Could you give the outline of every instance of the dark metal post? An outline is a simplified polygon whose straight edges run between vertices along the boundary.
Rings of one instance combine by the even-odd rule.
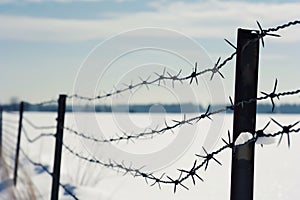
[[[238,29],[237,49],[235,87],[235,104],[242,101],[257,97],[258,68],[259,54],[259,45],[258,34],[255,32],[250,30]],[[231,191],[231,200],[253,200],[254,168],[254,142],[253,142],[246,145],[236,148],[232,153]],[[234,113],[233,136],[233,141],[236,140],[241,132],[249,132],[253,134],[255,132],[256,116],[256,101],[248,104],[244,104],[235,108]]]
[[[3,111],[1,106],[0,109],[0,163],[2,159],[2,115]]]
[[[58,108],[57,127],[56,137],[55,148],[55,153],[53,170],[52,177],[52,185],[51,200],[58,200],[60,180],[60,174],[61,158],[63,139],[64,121],[65,115],[66,99],[66,95],[60,95],[59,97],[58,104]]]
[[[24,106],[24,102],[21,102],[19,108],[19,119],[18,134],[17,141],[16,152],[15,161],[14,174],[14,178],[13,180],[14,182],[15,187],[17,183],[18,167],[19,159],[19,155],[21,139],[22,126],[23,116]]]

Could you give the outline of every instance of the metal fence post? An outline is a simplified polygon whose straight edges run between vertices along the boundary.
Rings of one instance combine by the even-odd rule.
[[[1,106],[0,109],[0,163],[2,159],[2,116],[3,110]]]
[[[53,169],[52,178],[52,183],[51,200],[58,200],[59,192],[60,174],[61,158],[63,139],[64,121],[65,115],[66,99],[66,95],[60,95],[59,97],[58,104],[58,108],[57,127],[56,137],[55,148],[55,153]]]
[[[236,66],[235,87],[235,104],[242,101],[257,97],[258,66],[259,56],[259,45],[258,34],[252,30],[238,29]],[[232,153],[231,191],[231,200],[253,200],[254,168],[254,151],[255,144],[253,142],[246,145],[236,148]],[[241,132],[249,132],[254,134],[256,121],[256,102],[254,102],[236,107],[234,111],[233,134],[233,141],[235,141]]]
[[[18,135],[17,139],[16,154],[15,159],[14,174],[14,178],[13,180],[14,182],[15,187],[17,183],[18,170],[19,158],[20,145],[21,141],[22,125],[23,118],[24,106],[24,102],[21,102],[19,108],[19,118]]]

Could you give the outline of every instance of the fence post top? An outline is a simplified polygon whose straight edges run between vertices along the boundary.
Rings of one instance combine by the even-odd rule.
[[[65,94],[60,94],[59,97],[62,98],[66,98],[68,96]]]

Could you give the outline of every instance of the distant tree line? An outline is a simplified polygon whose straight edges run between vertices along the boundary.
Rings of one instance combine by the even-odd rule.
[[[204,112],[207,110],[202,105],[198,105],[189,103],[183,104],[147,104],[127,105],[123,104],[110,106],[111,105],[77,105],[73,106],[71,105],[67,105],[66,110],[68,112],[117,112],[142,113],[191,113]],[[276,106],[273,113],[299,114],[300,114],[300,104],[281,104]],[[41,106],[37,105],[25,104],[25,111],[36,112],[57,112],[57,105],[51,105]],[[269,104],[257,104],[257,113],[271,113],[272,106]],[[0,105],[1,108],[6,111],[19,111],[19,104],[15,103],[11,104],[6,104]],[[216,109],[223,108],[227,105],[212,105],[210,109]],[[228,111],[229,114],[233,111]]]

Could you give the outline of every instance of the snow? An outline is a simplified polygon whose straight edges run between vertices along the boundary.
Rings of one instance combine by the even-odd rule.
[[[248,142],[254,138],[255,137],[251,134],[253,133],[247,132],[241,132],[237,139],[236,139],[234,144],[237,145],[242,145]],[[254,142],[257,144],[264,145],[268,145],[276,143],[276,139],[271,137],[258,137],[256,141]]]
[[[231,151],[227,150],[215,156],[222,164],[221,166],[214,162],[210,162],[207,170],[201,169],[199,174],[205,181],[196,180],[195,187],[191,179],[183,183],[190,189],[188,190],[178,186],[176,194],[173,194],[173,185],[162,185],[161,191],[157,185],[150,187],[143,178],[127,175],[93,164],[88,163],[73,156],[63,149],[61,172],[61,183],[66,184],[69,189],[74,192],[79,199],[95,199],[108,200],[141,199],[145,200],[160,199],[229,199],[230,189]],[[146,164],[146,171],[155,171],[155,175],[159,176],[164,172],[176,179],[179,175],[177,169],[190,169],[195,159],[200,159],[195,154],[205,155],[203,151],[202,146],[209,152],[224,145],[221,138],[227,138],[227,130],[232,130],[232,115],[212,115],[213,121],[207,120],[200,121],[197,126],[185,125],[177,129],[174,133],[170,132],[156,136],[152,139],[145,139],[127,143],[123,142],[105,145],[101,144],[94,144],[65,131],[63,141],[79,153],[99,159],[111,158],[117,161],[124,161],[129,167],[132,162],[132,166],[138,168]],[[277,144],[278,138],[268,138],[260,139],[257,143],[264,144],[263,149],[260,145],[256,145],[255,160],[255,186],[254,195],[256,200],[267,199],[297,199],[300,195],[299,189],[300,185],[300,171],[298,170],[300,162],[300,137],[298,133],[291,133],[291,147],[288,148],[286,136],[278,147]],[[0,199],[10,199],[15,192],[17,199],[22,199],[27,191],[34,193],[37,199],[50,199],[52,181],[50,176],[38,167],[35,167],[27,161],[20,152],[19,180],[16,189],[12,184],[12,179],[17,129],[15,124],[3,122],[3,146],[4,160],[7,165],[1,165]],[[66,126],[97,137],[101,131],[104,137],[110,137],[124,129],[129,132],[134,131],[142,131],[146,128],[153,127],[159,123],[159,127],[163,127],[163,119],[167,119],[168,124],[172,124],[171,119],[181,120],[183,115],[175,114],[163,116],[144,114],[130,114],[130,118],[124,114],[97,114],[85,113],[74,115],[69,112],[66,116]],[[54,137],[44,137],[34,143],[28,143],[22,134],[21,147],[33,160],[47,166],[52,170],[54,151]],[[26,117],[39,126],[55,126],[56,113],[24,113]],[[299,120],[300,115],[272,115],[272,117],[284,125],[291,124]],[[24,128],[31,138],[43,133],[54,133],[56,129],[44,130],[35,130],[24,122]],[[264,127],[270,120],[271,115],[257,115],[257,129]],[[272,123],[266,128],[265,133],[277,132],[281,129]],[[15,120],[19,118],[17,114],[4,113],[3,119]],[[246,132],[235,143],[241,143],[253,136]],[[60,186],[60,199],[68,200],[73,198],[65,193]],[[222,133],[211,136],[211,129],[215,130],[217,124]],[[210,142],[207,138],[213,139]]]
[[[276,143],[276,139],[275,138],[267,137],[259,137],[258,139],[257,137],[256,144],[266,145],[275,144]]]
[[[244,144],[250,140],[253,139],[253,135],[251,133],[247,132],[243,132],[241,133],[240,133],[237,139],[236,139],[234,144],[236,145],[240,145]]]

